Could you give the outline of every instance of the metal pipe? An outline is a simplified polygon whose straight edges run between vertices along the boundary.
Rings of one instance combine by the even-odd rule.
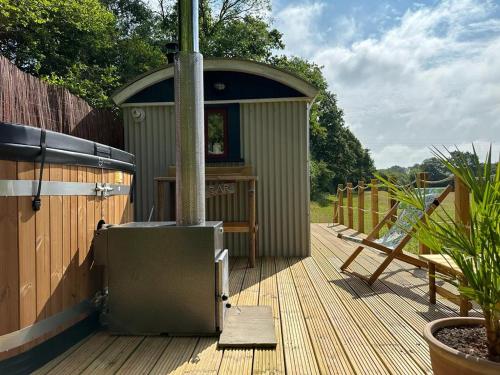
[[[176,225],[200,225],[205,223],[205,155],[203,93],[203,58],[199,51],[198,24],[198,0],[179,0],[179,33],[180,51],[175,55],[174,66],[175,98],[176,116]]]
[[[198,0],[179,0],[178,4],[179,50],[182,52],[199,52],[199,41]]]

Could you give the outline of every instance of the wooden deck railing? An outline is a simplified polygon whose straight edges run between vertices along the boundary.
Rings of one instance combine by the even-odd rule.
[[[389,192],[387,192],[387,211],[381,212],[379,201],[381,197],[380,191],[387,191],[387,188],[381,184],[377,179],[371,179],[370,183],[366,185],[365,181],[361,180],[355,186],[350,182],[343,184],[339,184],[337,188],[337,198],[333,203],[333,223],[343,225],[350,229],[354,229],[361,233],[369,233],[368,229],[376,227],[380,220],[381,215],[385,215],[397,202],[394,196]],[[455,218],[465,225],[470,225],[470,214],[469,191],[462,181],[455,176],[451,176],[441,181],[429,181],[427,172],[421,172],[416,175],[415,181],[408,185],[413,185],[417,187],[430,187],[436,184],[454,180],[454,204]],[[423,244],[419,244],[419,254],[425,254],[429,253],[429,249]],[[370,191],[370,207],[366,209],[366,193]],[[357,207],[353,204],[357,193]],[[364,224],[370,219],[370,226]],[[357,219],[355,221],[354,214],[356,212]],[[397,217],[393,216],[393,223]]]

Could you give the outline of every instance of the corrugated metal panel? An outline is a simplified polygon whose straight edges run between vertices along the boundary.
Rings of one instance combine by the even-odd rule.
[[[309,192],[308,169],[308,116],[306,103],[297,102],[275,102],[269,103],[242,104],[240,108],[242,141],[242,155],[246,162],[254,167],[254,171],[260,177],[257,185],[259,234],[259,245],[260,253],[268,255],[285,255],[296,256],[309,254]]]
[[[241,129],[241,153],[247,165],[251,165],[259,179],[257,186],[257,220],[259,225],[258,242],[259,255],[309,256],[309,194],[308,151],[308,112],[306,102],[245,103],[240,105]],[[154,201],[153,180],[156,176],[166,175],[167,166],[175,164],[175,114],[173,106],[148,106],[141,109],[145,111],[144,122],[134,122],[130,107],[124,108],[126,149],[137,156],[137,192],[136,211],[138,220],[147,220]],[[246,219],[248,210],[246,198],[247,192],[246,183],[238,184],[237,194],[212,198],[207,201],[207,220],[242,221]],[[225,242],[232,255],[245,255],[249,252],[247,234],[225,234]]]
[[[140,108],[146,113],[143,121],[135,121],[131,114],[132,109],[128,108],[124,109],[125,139],[125,146],[127,150],[133,150],[137,162],[136,183],[136,200],[135,204],[136,214],[136,220],[147,220],[154,205],[154,177],[166,175],[168,166],[175,163],[175,111],[173,106],[156,106]]]

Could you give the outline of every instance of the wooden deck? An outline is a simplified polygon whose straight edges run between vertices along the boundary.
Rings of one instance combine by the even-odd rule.
[[[39,374],[133,373],[138,374],[330,374],[407,374],[431,372],[427,345],[421,335],[424,326],[428,321],[443,317],[458,315],[457,307],[445,300],[438,300],[437,306],[429,305],[426,272],[395,260],[372,287],[352,276],[339,272],[339,266],[352,250],[354,245],[336,238],[335,232],[344,228],[330,228],[325,224],[312,224],[312,256],[304,259],[266,258],[258,259],[256,268],[247,268],[245,258],[233,258],[230,276],[231,302],[235,305],[269,305],[273,308],[278,345],[276,350],[216,350],[217,338],[115,337],[99,332],[84,340],[39,370]],[[364,273],[374,269],[381,256],[368,251],[359,257],[353,267],[357,272]]]

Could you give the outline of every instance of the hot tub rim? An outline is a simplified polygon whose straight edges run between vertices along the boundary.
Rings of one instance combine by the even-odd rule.
[[[46,146],[45,163],[73,165],[116,170],[126,172],[135,173],[136,169],[134,155],[122,150],[106,145],[69,135],[19,124],[0,122],[0,160],[41,162],[41,140],[42,132],[45,132]]]

